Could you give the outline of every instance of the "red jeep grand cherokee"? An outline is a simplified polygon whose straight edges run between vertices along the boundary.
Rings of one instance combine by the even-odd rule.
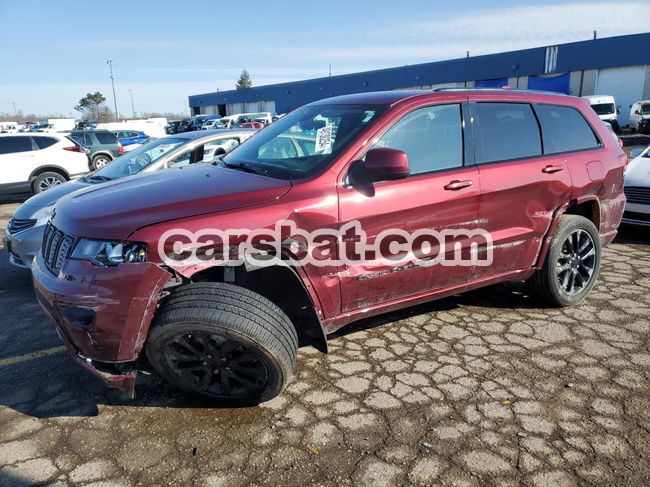
[[[562,95],[510,90],[441,90],[435,91],[365,93],[327,99],[304,106],[275,122],[217,163],[195,165],[125,179],[73,193],[58,202],[32,270],[39,303],[55,320],[63,341],[79,363],[110,385],[133,393],[136,371],[145,354],[157,372],[181,389],[233,403],[257,404],[280,393],[292,374],[299,342],[327,351],[326,336],[351,321],[499,282],[529,280],[533,291],[555,307],[582,302],[597,280],[602,248],[614,238],[624,209],[623,174],[627,157],[585,100]],[[192,232],[273,229],[279,221],[285,224],[280,258],[265,246],[258,255],[278,258],[272,266],[213,259],[196,245],[232,250],[230,242],[188,237]],[[305,245],[304,232],[335,232],[347,230],[332,241],[332,262],[293,265],[298,254],[313,251]],[[487,240],[479,247],[473,237],[454,238],[453,243],[404,248],[404,235],[425,231],[483,232]],[[490,255],[490,265],[439,265],[426,257],[435,246],[443,257],[455,252],[476,258]],[[379,243],[389,256],[421,255],[426,263],[381,259],[373,252],[360,257],[342,246]],[[364,237],[348,233],[353,222]],[[198,259],[184,260],[194,249]]]

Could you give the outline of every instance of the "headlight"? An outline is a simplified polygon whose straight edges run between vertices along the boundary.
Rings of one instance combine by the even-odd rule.
[[[127,242],[116,242],[84,239],[80,239],[77,243],[71,255],[71,259],[85,260],[89,261],[99,266],[114,266],[123,263],[130,263],[145,262],[147,257],[147,247],[145,243]]]
[[[51,206],[44,207],[40,209],[33,214],[32,219],[36,220],[35,226],[41,226],[46,224],[49,219],[53,209],[55,205],[49,205]]]

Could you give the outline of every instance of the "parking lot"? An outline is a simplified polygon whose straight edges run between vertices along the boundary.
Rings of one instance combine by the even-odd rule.
[[[181,485],[185,486],[268,485],[647,485],[650,476],[650,237],[645,229],[625,229],[606,251],[599,283],[584,305],[563,309],[543,309],[518,285],[496,286],[354,324],[332,338],[329,357],[307,347],[300,350],[295,375],[285,394],[257,408],[227,409],[184,396],[153,375],[140,375],[134,401],[106,388],[70,361],[50,323],[35,301],[28,271],[10,267],[5,249],[0,251],[0,485]],[[0,225],[2,229],[24,196],[2,197]]]

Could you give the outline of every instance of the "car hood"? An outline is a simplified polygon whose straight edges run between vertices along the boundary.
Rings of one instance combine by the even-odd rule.
[[[222,211],[254,205],[280,197],[290,189],[291,185],[289,181],[271,178],[206,164],[198,164],[187,167],[140,174],[88,188],[62,198],[57,204],[53,224],[64,232],[73,235],[102,239],[123,240],[136,230],[145,226],[181,218]]]
[[[628,165],[625,172],[625,186],[643,186],[650,187],[650,158],[640,156],[633,159]]]
[[[31,197],[27,200],[18,208],[14,214],[14,218],[25,219],[31,219],[35,212],[45,207],[53,205],[62,197],[80,189],[85,188],[91,184],[80,180],[73,180],[60,185],[55,186],[48,190]]]

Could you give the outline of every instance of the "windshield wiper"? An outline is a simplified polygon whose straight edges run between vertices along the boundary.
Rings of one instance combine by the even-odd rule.
[[[265,176],[267,175],[267,171],[263,169],[254,166],[248,163],[243,162],[237,163],[226,163],[225,161],[221,161],[225,168],[229,168],[241,170],[247,172]]]

